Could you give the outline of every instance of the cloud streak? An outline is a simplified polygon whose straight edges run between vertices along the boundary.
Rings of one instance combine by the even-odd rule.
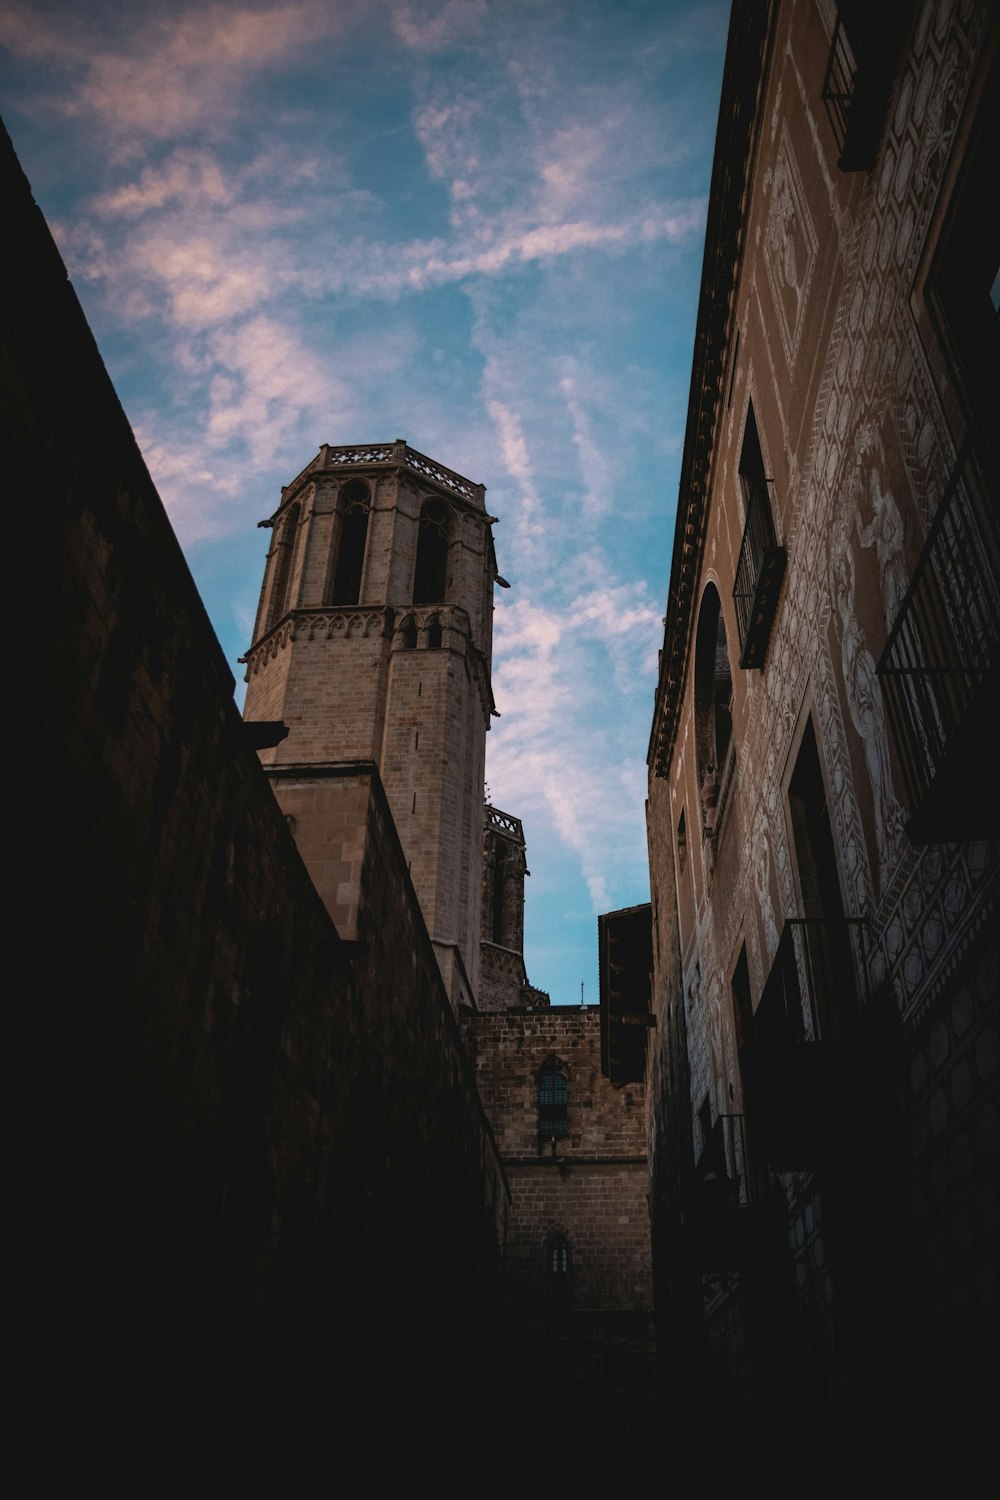
[[[695,94],[722,59],[725,6],[674,1],[613,11],[599,0],[504,0],[266,0],[196,6],[141,0],[122,8],[13,1],[0,19],[0,82],[13,135],[24,132],[29,176],[57,225],[60,244],[153,474],[196,569],[210,580],[208,603],[233,658],[244,651],[260,564],[255,524],[322,442],[378,441],[399,436],[488,486],[501,570],[514,586],[497,599],[493,685],[501,715],[488,738],[488,778],[496,801],[525,819],[533,864],[558,871],[559,909],[593,911],[641,899],[646,878],[642,820],[643,763],[668,563],[666,552],[690,349],[715,106],[694,115]],[[241,548],[251,572],[229,572]],[[680,376],[667,367],[682,345]]]

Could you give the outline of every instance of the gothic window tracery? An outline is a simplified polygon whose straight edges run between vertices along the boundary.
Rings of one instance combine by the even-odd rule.
[[[361,480],[352,480],[343,487],[338,502],[340,525],[338,552],[330,602],[337,605],[353,605],[359,603],[367,539],[370,505],[369,487]]]
[[[276,543],[273,582],[266,629],[270,630],[286,612],[300,515],[300,506],[296,503],[290,509],[282,524]]]
[[[448,556],[451,537],[451,513],[449,507],[441,500],[429,500],[423,505],[420,516],[414,584],[413,603],[417,605],[444,603],[447,597],[447,574]]]

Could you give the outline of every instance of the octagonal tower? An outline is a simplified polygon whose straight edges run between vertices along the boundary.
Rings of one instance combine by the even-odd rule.
[[[260,755],[318,887],[345,939],[355,936],[359,845],[345,845],[343,792],[332,789],[355,769],[377,767],[452,1004],[475,1004],[478,986],[485,737],[494,708],[490,681],[495,557],[484,489],[397,441],[392,444],[323,448],[282,493],[280,506],[266,525],[272,532],[252,645],[247,654],[246,719],[284,722],[289,735]]]

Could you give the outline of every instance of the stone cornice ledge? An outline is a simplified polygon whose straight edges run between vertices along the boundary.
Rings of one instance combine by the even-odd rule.
[[[647,762],[653,775],[668,775],[685,683],[695,618],[695,592],[704,550],[716,433],[723,407],[724,378],[743,256],[749,198],[774,34],[777,0],[733,0],[715,147],[684,448],[683,452],[664,637]]]

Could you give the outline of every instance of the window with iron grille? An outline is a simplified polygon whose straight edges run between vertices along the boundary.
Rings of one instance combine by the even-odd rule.
[[[556,1234],[548,1241],[545,1248],[545,1267],[548,1299],[550,1308],[554,1313],[565,1313],[570,1310],[572,1297],[571,1282],[572,1265],[570,1248],[567,1238],[561,1234]]]
[[[539,1077],[538,1103],[539,1123],[539,1143],[556,1140],[566,1136],[568,1129],[568,1082],[564,1065],[558,1059],[552,1058],[545,1063]]]
[[[839,153],[838,165],[842,171],[868,171],[874,166],[896,59],[911,7],[910,0],[880,0],[877,5],[868,0],[837,0],[837,15],[821,93]]]
[[[733,595],[740,637],[740,667],[745,670],[763,667],[771,630],[776,613],[786,561],[786,549],[777,544],[769,487],[755,414],[751,402],[748,412],[739,467],[739,476],[746,520],[734,584]]]

